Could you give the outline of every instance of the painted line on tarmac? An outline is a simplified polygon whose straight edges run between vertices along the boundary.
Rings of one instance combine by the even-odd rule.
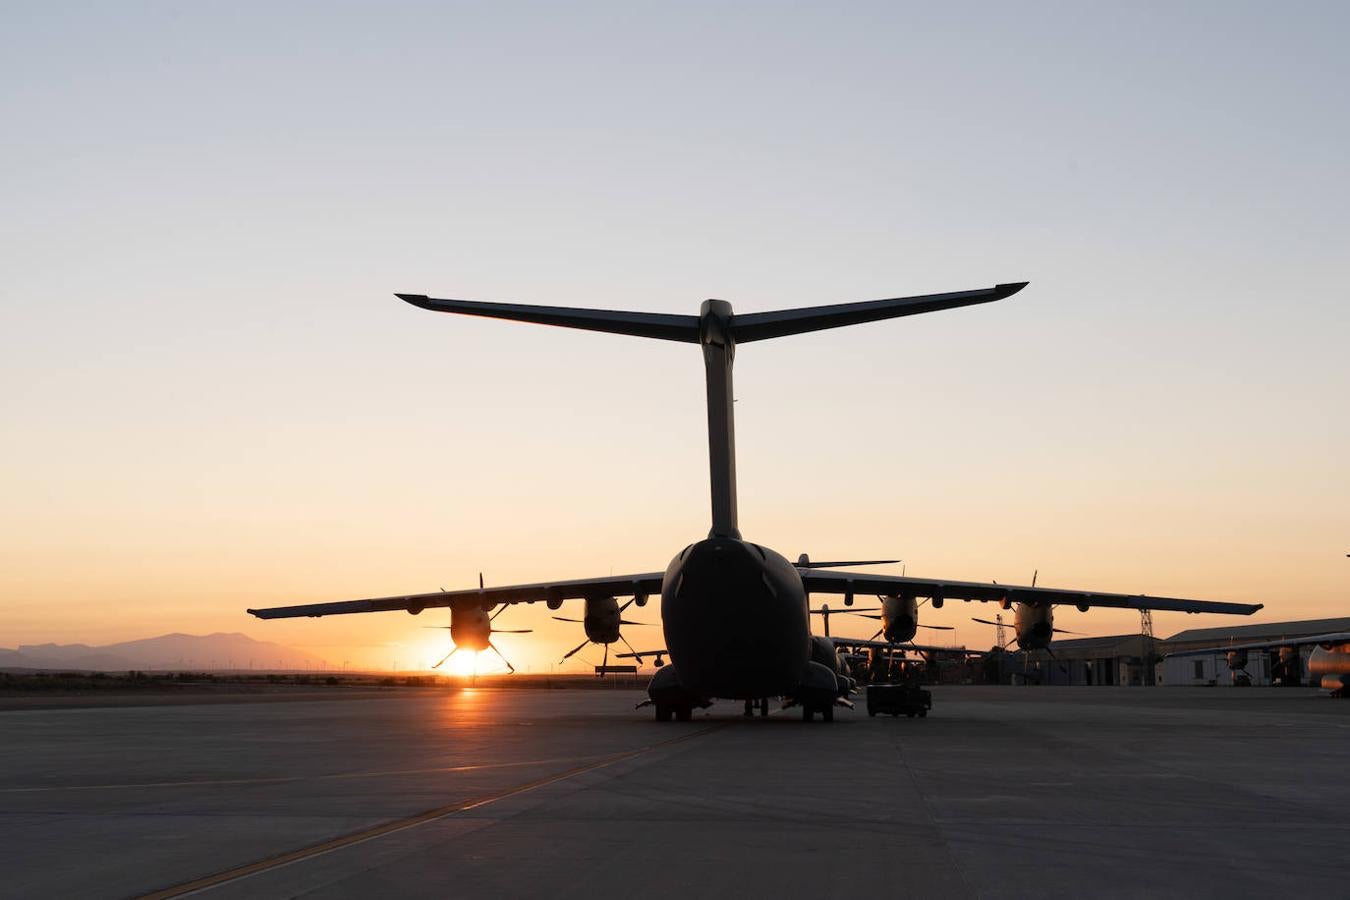
[[[43,786],[0,789],[0,795],[49,792],[113,790],[186,787],[264,785],[303,782],[462,772],[552,764],[601,758],[601,753],[565,757],[501,763],[492,763],[411,769],[338,773],[323,775],[281,776],[253,778],[190,780],[163,782]]]
[[[139,900],[164,900],[192,895],[396,833],[411,829],[591,772],[600,770],[639,756],[726,728],[726,723],[716,723],[705,728],[614,755],[558,773],[485,795],[432,809],[268,859],[227,870],[144,895]]]

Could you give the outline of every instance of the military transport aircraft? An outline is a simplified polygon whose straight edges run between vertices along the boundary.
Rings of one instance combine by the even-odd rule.
[[[1246,672],[1250,651],[1278,651],[1281,663],[1286,667],[1297,666],[1301,647],[1314,647],[1308,661],[1309,681],[1339,697],[1350,696],[1350,650],[1350,632],[1337,632],[1318,635],[1186,650],[1167,653],[1167,657],[1208,656],[1224,655],[1234,683],[1250,683],[1250,677]],[[1312,681],[1320,675],[1320,682]]]
[[[984,289],[735,315],[728,301],[705,300],[697,316],[436,299],[414,294],[397,294],[405,302],[432,311],[496,318],[697,344],[704,359],[710,471],[711,525],[709,536],[678,551],[664,572],[659,572],[249,610],[264,619],[402,610],[415,615],[430,607],[450,607],[452,619],[472,620],[476,636],[486,638],[491,625],[478,614],[500,605],[542,601],[555,610],[571,598],[592,606],[628,596],[639,608],[659,592],[665,644],[671,663],[658,671],[647,688],[658,719],[689,719],[693,708],[719,698],[753,701],[780,695],[802,707],[804,718],[830,717],[841,683],[832,645],[827,655],[811,636],[808,593],[840,594],[848,607],[858,593],[900,598],[904,604],[925,596],[936,609],[949,599],[992,601],[1047,612],[1056,604],[1239,614],[1255,613],[1260,604],[1225,603],[855,573],[796,565],[767,547],[743,539],[738,523],[734,431],[733,364],[737,345],[825,329],[997,301],[1024,289],[1026,283],[1010,283]]]

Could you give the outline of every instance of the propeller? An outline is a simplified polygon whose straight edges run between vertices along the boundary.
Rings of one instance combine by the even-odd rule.
[[[487,648],[493,651],[507,667],[510,673],[514,674],[516,670],[510,662],[492,642],[490,638],[492,634],[520,634],[531,633],[533,629],[500,629],[492,627],[492,623],[507,609],[508,604],[503,604],[488,617],[488,633]],[[439,668],[461,649],[457,643],[442,659],[432,666],[433,670]],[[422,626],[428,628],[440,630],[453,630],[454,616],[453,606],[450,611],[452,624],[448,626]],[[479,585],[480,595],[485,589],[483,573],[479,572]],[[477,653],[475,653],[474,667],[476,675],[477,659]],[[446,590],[442,587],[442,593]]]
[[[862,610],[846,609],[840,610],[831,608],[826,604],[818,609],[810,609],[809,613],[813,615],[818,615],[822,616],[822,620],[824,632],[824,636],[829,637],[830,633],[829,621],[832,614],[854,614],[865,615],[869,613],[880,612],[880,608]],[[874,618],[876,616],[868,616]]]
[[[646,623],[623,619],[621,614],[638,600],[635,596],[618,607],[619,619],[619,626],[628,625],[651,627],[657,623]],[[588,638],[563,656],[559,663],[565,662],[593,642]],[[610,650],[610,642],[600,642],[603,649],[603,658],[599,674],[602,678],[605,670],[608,666],[608,658]],[[552,616],[554,620],[571,623],[580,623],[584,625],[586,620],[560,616]],[[616,638],[623,643],[630,652],[634,652],[632,646],[619,632]]]

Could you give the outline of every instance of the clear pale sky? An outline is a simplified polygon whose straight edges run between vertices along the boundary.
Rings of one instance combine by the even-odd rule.
[[[708,296],[745,311],[1032,282],[1003,303],[741,347],[737,370],[741,529],[789,556],[900,555],[912,574],[1041,584],[1266,603],[1255,622],[1350,614],[1350,360],[1349,6],[1343,3],[1035,4],[6,4],[0,6],[0,422],[0,646],[46,641],[102,643],[166,632],[240,631],[365,665],[427,665],[447,638],[428,613],[258,623],[244,608],[475,585],[657,570],[708,526],[701,358],[692,346],[436,315],[401,304],[392,293],[694,313]],[[582,639],[537,606],[509,610],[499,624],[541,630],[501,641],[518,666],[541,670]],[[1066,611],[1056,624],[1093,634],[1136,630],[1135,614]],[[956,603],[930,616],[976,647],[993,639],[967,618],[992,609]],[[1239,620],[1158,614],[1157,633]]]

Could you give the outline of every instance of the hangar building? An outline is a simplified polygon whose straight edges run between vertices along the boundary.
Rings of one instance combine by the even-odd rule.
[[[1161,643],[1160,652],[1164,657],[1161,667],[1161,683],[1171,686],[1202,685],[1231,686],[1235,683],[1228,666],[1225,651],[1220,649],[1207,656],[1166,657],[1169,652],[1248,643],[1255,643],[1336,632],[1350,631],[1350,617],[1248,625],[1231,625],[1194,629],[1181,632]],[[1253,685],[1269,685],[1275,683],[1307,684],[1307,660],[1313,648],[1305,647],[1300,651],[1298,671],[1283,672],[1278,649],[1249,652],[1246,670]]]
[[[1003,653],[1000,676],[1004,683],[1091,685],[1141,685],[1144,674],[1161,655],[1160,642],[1136,632],[1131,634],[1053,641],[1053,660],[1043,651]]]

